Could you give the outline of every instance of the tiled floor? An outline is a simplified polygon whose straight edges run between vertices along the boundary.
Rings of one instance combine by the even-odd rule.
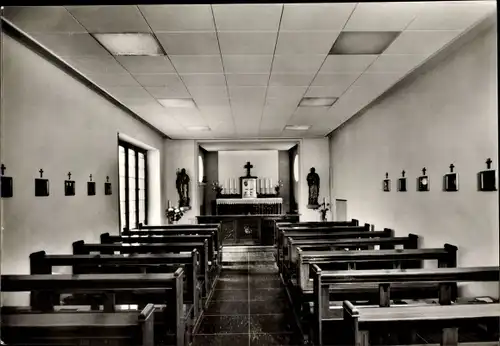
[[[238,264],[224,267],[217,283],[215,292],[211,303],[205,314],[198,332],[194,339],[194,346],[217,345],[245,346],[286,345],[301,345],[297,341],[292,315],[289,309],[284,290],[279,279],[277,267],[268,253],[253,252],[238,257]],[[245,256],[248,261],[245,265],[242,260]]]

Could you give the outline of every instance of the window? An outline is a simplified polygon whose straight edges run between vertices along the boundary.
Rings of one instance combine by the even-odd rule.
[[[131,229],[138,228],[138,223],[147,224],[147,198],[148,194],[147,187],[147,151],[125,142],[119,141],[119,163],[120,207],[120,229]]]
[[[294,178],[296,182],[299,182],[299,156],[300,155],[296,154],[293,165]]]

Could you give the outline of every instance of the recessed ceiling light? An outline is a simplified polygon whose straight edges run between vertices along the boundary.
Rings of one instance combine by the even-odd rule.
[[[196,108],[196,105],[192,99],[184,98],[186,99],[158,99],[158,100],[164,107],[171,108]]]
[[[333,105],[337,100],[336,96],[331,98],[313,97],[305,97],[300,101],[299,106],[306,107],[329,107]]]
[[[115,34],[109,33],[100,34],[102,33],[93,34],[94,38],[110,52],[113,56],[156,56],[165,55],[161,47],[155,38],[150,33],[119,33]]]
[[[207,126],[191,126],[186,128],[188,129],[186,130],[193,131],[211,131],[211,129]]]
[[[373,55],[378,55],[383,53],[386,49],[396,38],[401,32],[394,32],[390,31],[388,32],[341,32],[331,49],[329,54],[332,55],[336,54],[341,55],[364,55],[368,54]]]
[[[311,128],[311,125],[286,125],[285,128],[285,130],[304,131],[305,131]]]

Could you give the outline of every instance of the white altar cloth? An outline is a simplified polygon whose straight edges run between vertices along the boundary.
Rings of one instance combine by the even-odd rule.
[[[216,202],[218,204],[282,204],[284,200],[280,197],[275,197],[273,198],[229,198],[217,199]]]

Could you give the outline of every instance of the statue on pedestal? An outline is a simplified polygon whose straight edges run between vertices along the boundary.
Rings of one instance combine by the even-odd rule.
[[[310,170],[310,172],[307,176],[307,181],[309,189],[308,203],[307,207],[311,209],[317,209],[319,206],[318,201],[319,193],[320,179],[319,175],[315,172],[315,168],[313,166]]]
[[[179,207],[190,208],[189,187],[190,178],[187,174],[185,169],[183,168],[179,171],[177,171],[176,187],[179,197]]]

